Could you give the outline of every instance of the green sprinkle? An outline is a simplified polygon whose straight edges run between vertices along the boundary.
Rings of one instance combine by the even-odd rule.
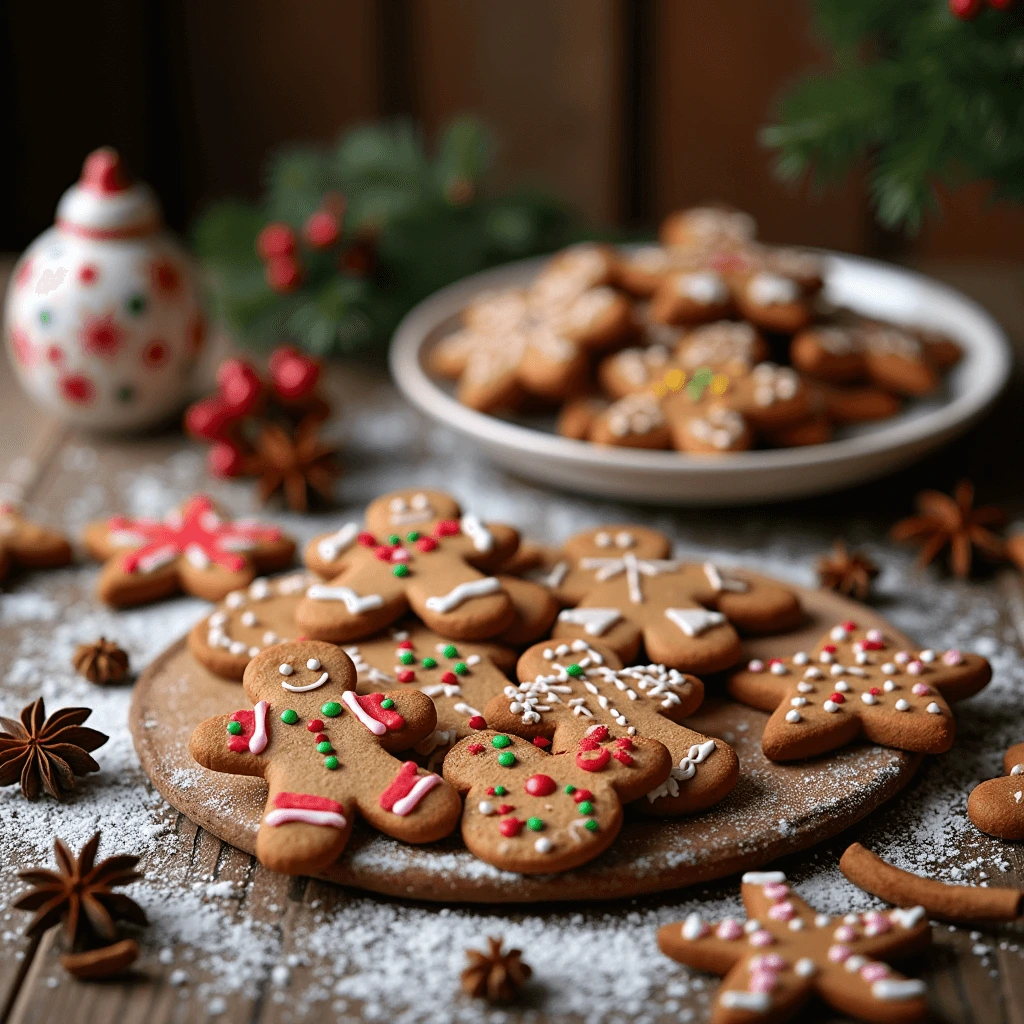
[[[588,801],[582,801],[578,806],[579,812],[584,815],[592,815],[594,812],[594,807],[592,802]]]
[[[49,325],[52,320],[52,313],[48,310],[45,309],[40,311],[39,316],[40,322],[44,325]]]
[[[397,546],[401,543],[401,538],[397,534],[389,535],[387,539],[389,544]]]
[[[392,572],[395,577],[402,578],[408,576],[409,572],[408,566],[404,563],[399,563],[392,568]]]
[[[414,662],[415,658],[412,652],[407,650],[403,650],[399,657],[399,661],[404,665],[408,665]]]
[[[576,791],[576,787],[570,784],[565,786],[564,789],[565,794],[570,795]]]
[[[427,657],[422,660],[422,667],[426,669],[432,669],[437,667],[437,660],[431,657]]]
[[[493,737],[491,742],[494,748],[501,749],[511,746],[512,741],[507,735],[499,734]]]
[[[339,767],[338,757],[331,755],[324,759],[324,767],[330,770],[335,770]]]
[[[329,754],[332,749],[331,743],[325,740],[316,744],[316,749],[319,754]]]
[[[567,676],[576,677],[581,677],[584,673],[583,669],[577,664],[571,664],[566,669]]]
[[[238,721],[230,721],[227,726],[227,732],[232,735],[238,735],[242,733],[243,729],[241,723]]]
[[[395,702],[391,698],[386,698],[381,702],[381,707],[385,709],[390,709],[395,706]]]
[[[420,539],[422,535],[419,531],[413,531],[407,534],[407,541],[414,542]]]
[[[336,717],[341,713],[342,707],[340,703],[334,701],[330,701],[321,706],[321,713],[327,717]]]
[[[543,819],[536,817],[530,817],[526,823],[529,830],[536,831],[542,831],[545,826]]]
[[[585,822],[584,826],[588,831],[595,832],[599,830],[599,826],[597,821],[592,818]]]
[[[296,711],[292,709],[287,709],[281,713],[280,717],[282,722],[289,725],[295,724],[298,721],[299,717]]]
[[[449,659],[455,658],[459,655],[456,646],[452,644],[449,644],[444,647],[442,652],[445,657]]]
[[[493,787],[494,795],[499,796],[503,796],[507,795],[507,789],[500,785]]]
[[[516,762],[516,756],[510,751],[505,751],[498,755],[498,763],[504,767],[512,767]]]
[[[123,385],[117,390],[116,395],[117,401],[123,404],[133,401],[136,395],[135,388],[130,385]]]
[[[141,294],[134,294],[126,300],[125,307],[129,314],[134,315],[139,315],[146,309],[146,297]]]
[[[467,665],[463,662],[459,662],[454,665],[454,672],[459,675],[463,675],[467,674],[469,670]]]

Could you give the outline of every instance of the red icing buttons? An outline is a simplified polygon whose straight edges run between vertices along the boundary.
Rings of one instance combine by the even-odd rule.
[[[514,810],[514,805],[508,804],[501,804],[497,809],[497,813],[500,815],[508,814]]]
[[[377,544],[376,539],[372,533],[366,532],[365,531],[358,534],[357,541],[361,546],[368,547],[376,547]]]
[[[405,669],[397,673],[397,678],[400,683],[409,683],[415,680],[415,672],[409,669]]]
[[[508,818],[499,822],[499,830],[503,836],[510,838],[518,835],[525,823],[524,821],[514,818]]]
[[[467,746],[467,750],[470,754],[475,755],[481,753],[484,749],[483,745],[478,743],[474,743]]]
[[[398,649],[403,649],[412,650],[414,646],[411,640],[402,640],[398,645]]]
[[[437,545],[437,541],[430,537],[420,537],[415,543],[415,545],[420,552],[430,552],[436,549]]]
[[[475,730],[483,729],[488,726],[484,717],[480,715],[475,715],[470,718],[468,723],[469,727]]]
[[[537,736],[532,741],[533,745],[544,750],[551,745],[551,740],[543,737]]]
[[[308,731],[315,733],[321,732],[324,728],[324,724],[322,720],[314,719],[307,724]]]
[[[872,695],[877,696],[881,695],[882,691],[880,687],[872,686],[869,691]]]
[[[541,797],[549,795],[555,791],[556,787],[556,783],[551,777],[544,774],[535,774],[526,780],[525,785],[526,792],[532,796]]]
[[[455,673],[450,671],[448,671],[442,674],[441,679],[442,683],[450,685],[458,684],[458,679]]]
[[[436,536],[440,537],[457,535],[461,532],[461,528],[459,522],[454,520],[443,520],[437,523],[434,532]]]
[[[842,623],[842,628],[848,632],[852,632],[857,628],[857,624],[851,620],[847,620]]]
[[[592,792],[586,789],[577,789],[573,794],[573,798],[574,802],[579,803],[592,800],[593,796]]]
[[[822,650],[827,653],[834,654],[837,649],[835,644],[827,644],[823,646]]]

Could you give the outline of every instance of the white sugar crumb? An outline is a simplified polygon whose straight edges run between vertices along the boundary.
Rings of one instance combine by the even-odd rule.
[[[656,927],[696,912],[709,921],[742,914],[736,877],[654,898],[570,907],[450,907],[379,898],[313,881],[282,880],[205,838],[163,801],[141,773],[127,727],[131,687],[96,688],[75,674],[69,662],[76,644],[104,635],[127,648],[136,672],[190,628],[209,606],[188,597],[121,613],[97,606],[92,594],[99,568],[84,564],[67,570],[12,577],[0,597],[0,713],[10,715],[41,694],[49,710],[83,704],[95,709],[88,723],[112,738],[95,753],[103,771],[79,781],[77,792],[61,805],[46,797],[29,804],[13,786],[0,789],[0,862],[7,866],[52,865],[52,840],[57,834],[76,849],[102,828],[101,857],[124,852],[141,853],[147,877],[124,890],[144,907],[152,925],[142,933],[141,970],[173,987],[182,1019],[255,1014],[253,1007],[270,1002],[284,1023],[335,1018],[402,1024],[509,1024],[545,1013],[588,1024],[705,1020],[716,982],[669,961],[656,950]],[[862,541],[853,528],[847,538],[886,567],[878,583],[882,613],[923,646],[977,651],[992,659],[996,677],[988,690],[959,707],[957,745],[949,756],[927,759],[909,787],[855,830],[858,839],[897,866],[945,881],[999,885],[1012,867],[1006,845],[978,833],[966,819],[966,796],[975,782],[1001,774],[1003,751],[1024,736],[1024,667],[1016,632],[996,602],[973,587],[914,572],[909,553]],[[517,522],[538,539],[557,543],[577,530],[625,520],[648,523],[675,537],[679,557],[752,568],[798,584],[814,585],[814,560],[830,544],[834,523],[817,537],[786,527],[785,515],[638,511],[622,504],[546,493],[467,456],[464,445],[443,428],[426,427],[384,386],[357,398],[378,403],[373,415],[348,414],[350,471],[343,482],[348,506],[330,516],[273,515],[301,543],[354,517],[380,492],[413,483],[447,488],[482,518]],[[63,451],[64,482],[73,493],[64,508],[64,528],[76,534],[89,520],[115,510],[157,516],[196,489],[206,451],[199,445],[131,474],[102,474],[103,451],[82,446]],[[521,950],[534,971],[521,1010],[494,1009],[460,994],[459,979],[467,947],[483,949],[490,934]],[[835,865],[849,838],[845,835],[780,864],[811,904],[830,914],[882,905],[843,879]],[[355,847],[352,860],[372,859],[378,870],[400,874],[415,860],[415,852],[387,838]],[[746,776],[750,796],[741,814],[771,823],[782,838],[797,825],[757,795],[759,779]],[[235,515],[259,513],[251,489],[231,482],[202,484]],[[23,913],[0,912],[0,957],[23,961]],[[838,807],[845,783],[836,761],[823,760],[812,781]],[[437,856],[433,867],[439,885],[468,862],[454,850]],[[971,933],[972,964],[993,958],[998,935]],[[24,888],[11,869],[0,872],[0,906],[5,906]],[[203,772],[178,768],[171,779],[182,791],[203,787]],[[483,862],[469,861],[472,876],[489,880],[509,877]],[[1008,935],[999,944],[1000,956],[1020,958],[1021,946]],[[692,863],[694,849],[671,850],[670,863]],[[755,741],[739,727],[727,740],[740,747]],[[842,771],[856,776],[856,757]],[[639,874],[656,869],[640,861]]]

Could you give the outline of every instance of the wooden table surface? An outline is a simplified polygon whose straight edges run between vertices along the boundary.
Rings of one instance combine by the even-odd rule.
[[[705,1020],[714,983],[669,962],[651,962],[651,922],[672,920],[705,903],[728,907],[735,900],[736,880],[655,900],[529,911],[451,910],[372,899],[327,884],[275,875],[163,805],[140,774],[123,727],[129,692],[98,691],[74,677],[66,662],[72,645],[100,627],[125,641],[138,668],[196,619],[204,606],[186,598],[138,613],[103,612],[90,597],[96,568],[85,566],[11,579],[0,596],[0,712],[10,715],[42,691],[52,705],[84,703],[96,708],[96,724],[114,737],[96,756],[113,767],[86,781],[68,804],[26,808],[14,786],[0,792],[0,1022],[299,1021],[303,1020],[506,1021]],[[933,572],[915,576],[908,554],[890,547],[884,533],[922,485],[949,489],[962,475],[974,478],[985,501],[997,501],[1024,518],[1024,483],[1019,468],[1024,436],[1019,373],[992,416],[946,450],[893,477],[845,493],[781,506],[714,512],[637,508],[544,491],[490,467],[445,430],[424,424],[402,404],[381,369],[349,363],[332,369],[329,384],[343,396],[341,424],[349,464],[339,493],[345,510],[355,512],[380,491],[415,483],[447,487],[483,515],[508,519],[540,539],[559,540],[577,528],[625,518],[662,527],[679,541],[684,555],[709,551],[809,583],[815,558],[838,534],[866,547],[891,567],[882,580],[880,610],[924,644],[977,629],[1003,678],[1003,694],[1024,689],[1024,592],[1018,574],[1002,568],[970,583],[954,583]],[[23,397],[5,363],[0,372],[0,499],[20,499],[36,517],[73,532],[91,518],[121,510],[153,511],[208,483],[202,472],[202,449],[169,432],[128,440],[83,435],[55,423]],[[52,931],[36,944],[20,937],[24,916],[1,909],[18,889],[16,870],[49,862],[50,837],[57,833],[79,843],[97,827],[142,853],[147,879],[138,896],[153,920],[137,972],[127,981],[82,984],[62,973]],[[1024,885],[1024,848],[971,837],[961,811],[935,806],[947,775],[959,787],[949,800],[963,803],[967,783],[995,773],[1002,750],[986,747],[986,737],[1024,739],[1021,706],[991,701],[961,715],[965,746],[926,766],[922,783],[849,833],[782,866],[820,898],[844,886],[834,868],[840,852],[855,837],[891,854],[907,845],[929,846],[929,815],[940,822],[942,850],[906,850],[905,858],[932,861],[940,878]],[[1024,933],[1014,929],[935,928],[937,948],[914,967],[926,979],[937,1020],[1024,1023]],[[560,996],[547,986],[566,983],[557,944],[544,945],[526,1005],[497,1014],[456,994],[463,948],[494,934],[572,937],[575,931],[604,935],[605,946],[628,956],[632,927],[644,956],[636,969],[623,958],[623,975],[656,968],[653,981],[613,980],[606,950],[576,949],[581,990],[593,987],[593,999]],[[1024,347],[1024,269],[944,262],[926,267],[982,300]],[[256,508],[248,483],[217,483],[211,491],[237,513]],[[274,516],[305,539],[338,517]],[[419,955],[431,964],[429,975],[404,977],[388,963],[389,947],[406,973]],[[818,1007],[800,1019],[836,1019]],[[429,936],[431,948],[417,952],[417,935]],[[387,993],[373,990],[375,968]],[[104,844],[103,854],[129,851]]]

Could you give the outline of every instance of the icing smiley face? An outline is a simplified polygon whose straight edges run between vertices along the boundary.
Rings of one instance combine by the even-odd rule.
[[[284,661],[278,667],[278,673],[282,677],[281,684],[282,688],[291,693],[306,693],[320,688],[328,683],[330,679],[329,671],[325,670],[319,658],[309,657],[304,666],[294,664],[292,661]],[[303,668],[313,677],[308,682],[301,673]]]
[[[408,501],[402,496],[393,497],[389,504],[392,525],[398,527],[427,522],[434,518],[434,509],[427,494],[423,492],[416,492]]]
[[[254,702],[265,700],[275,707],[287,705],[303,716],[317,717],[324,703],[331,700],[340,701],[342,692],[356,688],[357,674],[352,661],[344,651],[331,644],[306,641],[285,642],[266,649],[251,660],[244,676],[244,687]]]
[[[366,528],[373,532],[388,535],[443,520],[459,520],[461,512],[458,505],[450,496],[442,492],[425,489],[406,489],[391,493],[371,503],[366,512]]]
[[[664,559],[670,556],[670,545],[665,537],[655,531],[636,526],[612,525],[575,535],[566,545],[565,550],[570,557],[581,558],[591,557],[610,558],[621,558],[626,552],[638,559]]]

